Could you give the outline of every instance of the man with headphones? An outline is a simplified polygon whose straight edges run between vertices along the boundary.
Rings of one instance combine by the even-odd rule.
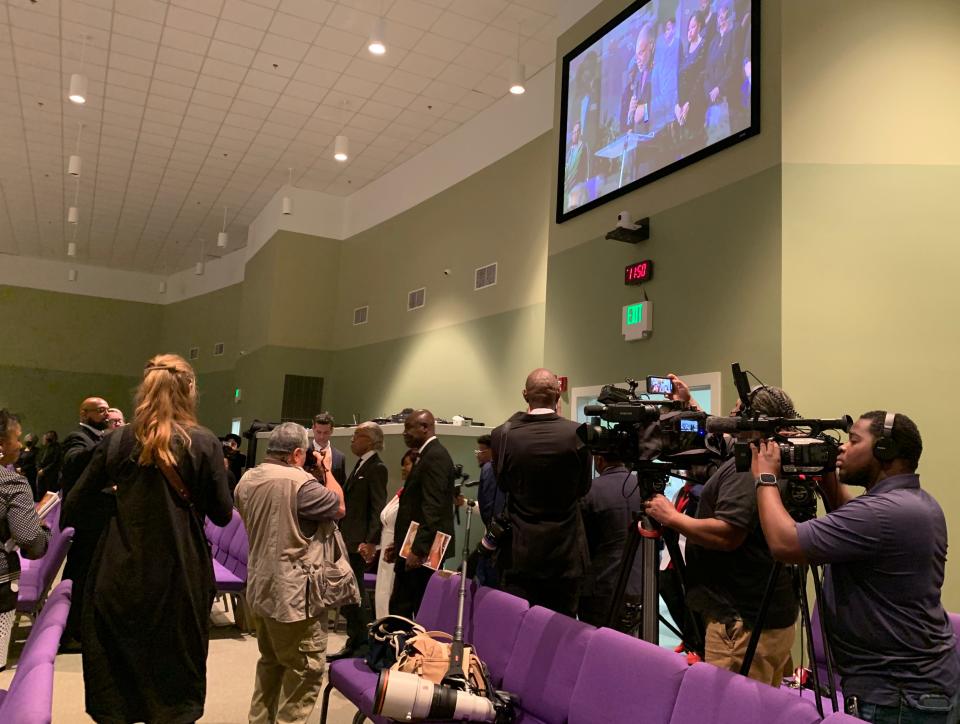
[[[921,488],[916,470],[923,446],[917,426],[905,415],[881,411],[865,412],[851,429],[837,460],[838,475],[826,474],[822,487],[833,512],[803,523],[795,523],[784,508],[776,482],[780,474],[780,450],[778,444],[764,441],[753,456],[761,524],[773,556],[783,562],[825,564],[823,611],[848,710],[866,721],[935,724],[955,724],[960,716],[960,662],[951,625],[940,601],[947,546],[947,524],[938,502]],[[866,487],[866,494],[853,498],[847,485]]]

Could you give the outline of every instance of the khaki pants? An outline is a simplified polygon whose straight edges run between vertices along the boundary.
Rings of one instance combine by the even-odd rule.
[[[778,688],[784,674],[792,668],[791,651],[795,634],[795,626],[791,625],[784,628],[763,630],[751,666],[749,677]],[[751,632],[745,629],[741,620],[727,625],[714,620],[707,620],[705,640],[705,661],[715,666],[735,672],[739,671],[745,655]]]
[[[256,670],[255,688],[249,714],[250,724],[292,724],[306,721],[313,710],[320,692],[326,661],[328,619],[326,615],[292,623],[284,623],[250,614],[256,634],[260,655]]]

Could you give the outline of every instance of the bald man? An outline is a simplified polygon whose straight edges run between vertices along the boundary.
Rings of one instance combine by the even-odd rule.
[[[580,589],[588,564],[588,549],[578,501],[591,489],[590,453],[576,435],[577,423],[560,417],[557,411],[561,388],[556,375],[543,368],[529,373],[522,395],[527,403],[527,411],[517,413],[492,432],[493,460],[498,487],[508,493],[507,514],[511,523],[511,535],[500,544],[499,565],[503,573],[502,586],[505,591],[523,598],[533,605],[539,605],[572,617],[576,612]]]
[[[65,499],[86,468],[92,456],[94,449],[109,428],[108,418],[109,404],[101,397],[90,397],[81,402],[78,428],[67,435],[61,446],[63,460],[60,475],[60,496]],[[89,521],[89,526],[76,526],[74,539],[69,550],[63,574],[64,579],[74,580],[74,589],[82,591],[87,572],[102,528],[102,521]],[[66,628],[62,640],[62,650],[70,653],[79,649],[82,596],[76,596],[73,600]]]
[[[426,588],[433,571],[423,565],[429,554],[438,531],[452,536],[443,559],[450,557],[455,549],[452,537],[454,533],[454,468],[451,456],[436,437],[434,415],[428,410],[416,410],[406,418],[403,436],[407,447],[419,451],[419,457],[404,485],[397,514],[393,551],[400,552],[411,521],[416,521],[420,526],[410,551],[406,558],[397,557],[395,582],[389,605],[390,613],[412,618],[419,609]]]

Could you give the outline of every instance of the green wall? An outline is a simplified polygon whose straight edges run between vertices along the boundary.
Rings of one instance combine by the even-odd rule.
[[[731,407],[735,398],[729,363],[739,361],[767,383],[779,383],[781,364],[780,335],[780,172],[776,167],[651,217],[651,239],[636,246],[599,238],[549,257],[545,344],[545,362],[558,373],[569,376],[571,387],[598,385],[653,374],[722,372],[724,406]],[[647,258],[654,259],[654,278],[642,287],[654,304],[654,332],[649,339],[625,343],[621,333],[620,316],[623,305],[643,300],[641,288],[623,286],[623,266]]]
[[[0,308],[7,328],[0,350],[0,404],[24,415],[24,431],[55,429],[62,434],[76,426],[80,403],[86,397],[95,395],[103,397],[129,415],[132,410],[132,393],[144,363],[153,350],[156,332],[162,325],[162,311],[160,306],[0,285]]]
[[[544,304],[538,304],[406,337],[338,351],[333,356],[328,388],[328,406],[339,421],[350,421],[355,412],[360,420],[394,413],[406,407],[425,407],[446,420],[457,414],[467,415],[491,425],[498,424],[524,404],[520,392],[528,373],[543,362]]]

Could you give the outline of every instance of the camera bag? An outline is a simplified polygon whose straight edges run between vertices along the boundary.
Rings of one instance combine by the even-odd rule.
[[[365,658],[365,662],[372,670],[377,672],[393,667],[404,648],[407,640],[418,634],[426,632],[424,628],[410,619],[395,615],[388,615],[368,624],[368,635],[369,651]]]
[[[452,635],[441,631],[424,631],[408,639],[396,662],[391,668],[404,673],[412,673],[440,685],[450,666],[450,660]],[[466,666],[465,675],[472,692],[480,696],[487,696],[488,692],[486,672],[482,663],[475,653],[473,647],[465,646],[463,660]]]

